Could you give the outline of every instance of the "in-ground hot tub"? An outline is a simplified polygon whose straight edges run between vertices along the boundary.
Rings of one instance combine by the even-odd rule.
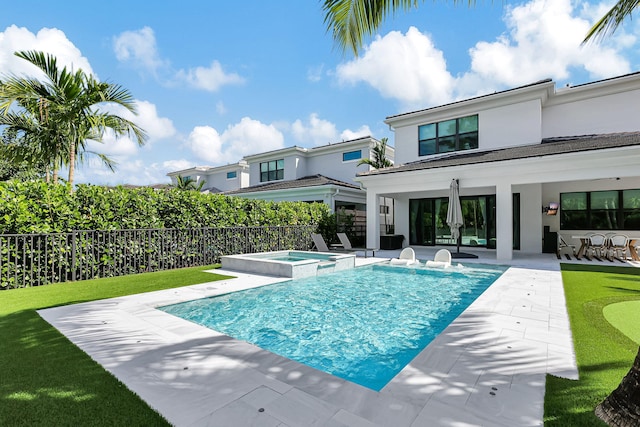
[[[294,279],[354,268],[355,264],[355,253],[342,254],[305,251],[276,251],[248,254],[221,256],[222,268],[226,269],[259,274],[289,277]]]

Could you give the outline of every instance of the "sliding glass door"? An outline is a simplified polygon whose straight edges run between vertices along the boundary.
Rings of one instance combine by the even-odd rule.
[[[426,198],[424,199],[411,199],[409,209],[410,233],[409,244],[414,245],[432,246],[437,245],[457,245],[456,241],[451,238],[451,231],[446,222],[448,203],[448,198]],[[488,195],[484,196],[461,196],[461,202],[464,221],[464,225],[461,229],[461,246],[477,246],[495,248],[496,225],[495,218],[495,195]],[[519,249],[519,196],[514,194],[514,248]]]

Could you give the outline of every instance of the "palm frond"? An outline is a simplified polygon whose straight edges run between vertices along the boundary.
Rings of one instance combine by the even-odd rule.
[[[364,43],[364,39],[372,37],[382,24],[389,14],[393,14],[398,11],[408,11],[418,7],[419,0],[324,0],[323,9],[325,16],[324,21],[327,31],[331,33],[335,43],[344,55],[348,50],[357,57]],[[475,4],[475,0],[467,0],[469,5]],[[450,0],[455,4],[459,3],[464,0]]]
[[[598,41],[609,35],[613,34],[616,30],[627,18],[631,19],[632,13],[640,4],[640,0],[619,0],[605,15],[594,24],[585,37],[583,44],[591,40]]]

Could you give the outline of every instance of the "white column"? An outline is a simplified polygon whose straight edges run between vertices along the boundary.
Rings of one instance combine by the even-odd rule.
[[[380,199],[378,194],[367,188],[367,197],[366,210],[367,214],[366,218],[367,224],[367,232],[366,247],[373,248],[379,248],[380,224]]]
[[[496,260],[511,260],[513,256],[513,200],[511,183],[507,183],[501,182],[496,185]]]

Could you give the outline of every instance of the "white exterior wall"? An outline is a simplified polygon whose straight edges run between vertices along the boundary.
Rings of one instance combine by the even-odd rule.
[[[540,253],[542,249],[542,238],[543,222],[542,207],[544,203],[542,201],[542,185],[538,183],[533,184],[514,185],[512,189],[514,193],[520,193],[520,252],[527,253]]]
[[[426,124],[477,114],[479,135],[478,150],[487,150],[535,143],[541,141],[541,132],[542,110],[540,98],[474,111],[465,111],[463,115],[453,111],[450,116],[438,116],[437,120],[425,116],[424,120],[404,126],[396,126],[395,131],[395,157],[398,164],[406,163],[430,157],[430,156],[418,157],[419,148],[418,133],[419,126]]]
[[[349,183],[354,183],[354,179],[357,173],[368,171],[370,169],[365,165],[357,166],[359,159],[357,160],[343,162],[343,153],[352,151],[361,150],[362,158],[370,158],[369,143],[364,144],[354,145],[345,144],[336,146],[337,150],[323,150],[322,154],[314,154],[307,159],[307,175],[312,175],[319,174]]]
[[[222,171],[215,173],[206,175],[205,178],[206,182],[203,189],[214,187],[222,191],[229,191],[236,190],[241,188],[241,182],[242,174],[240,170],[228,170],[226,171]],[[227,179],[227,172],[231,172],[236,171],[236,178]]]
[[[545,107],[542,116],[542,134],[543,138],[558,136],[569,136],[636,131],[640,130],[640,120],[638,120],[638,111],[640,111],[640,89],[588,99],[578,99],[570,93],[571,89],[564,92],[560,92],[557,98],[557,102]]]
[[[532,144],[541,141],[541,131],[542,109],[540,100],[529,100],[529,101],[506,105],[478,112],[479,149],[484,150]]]

